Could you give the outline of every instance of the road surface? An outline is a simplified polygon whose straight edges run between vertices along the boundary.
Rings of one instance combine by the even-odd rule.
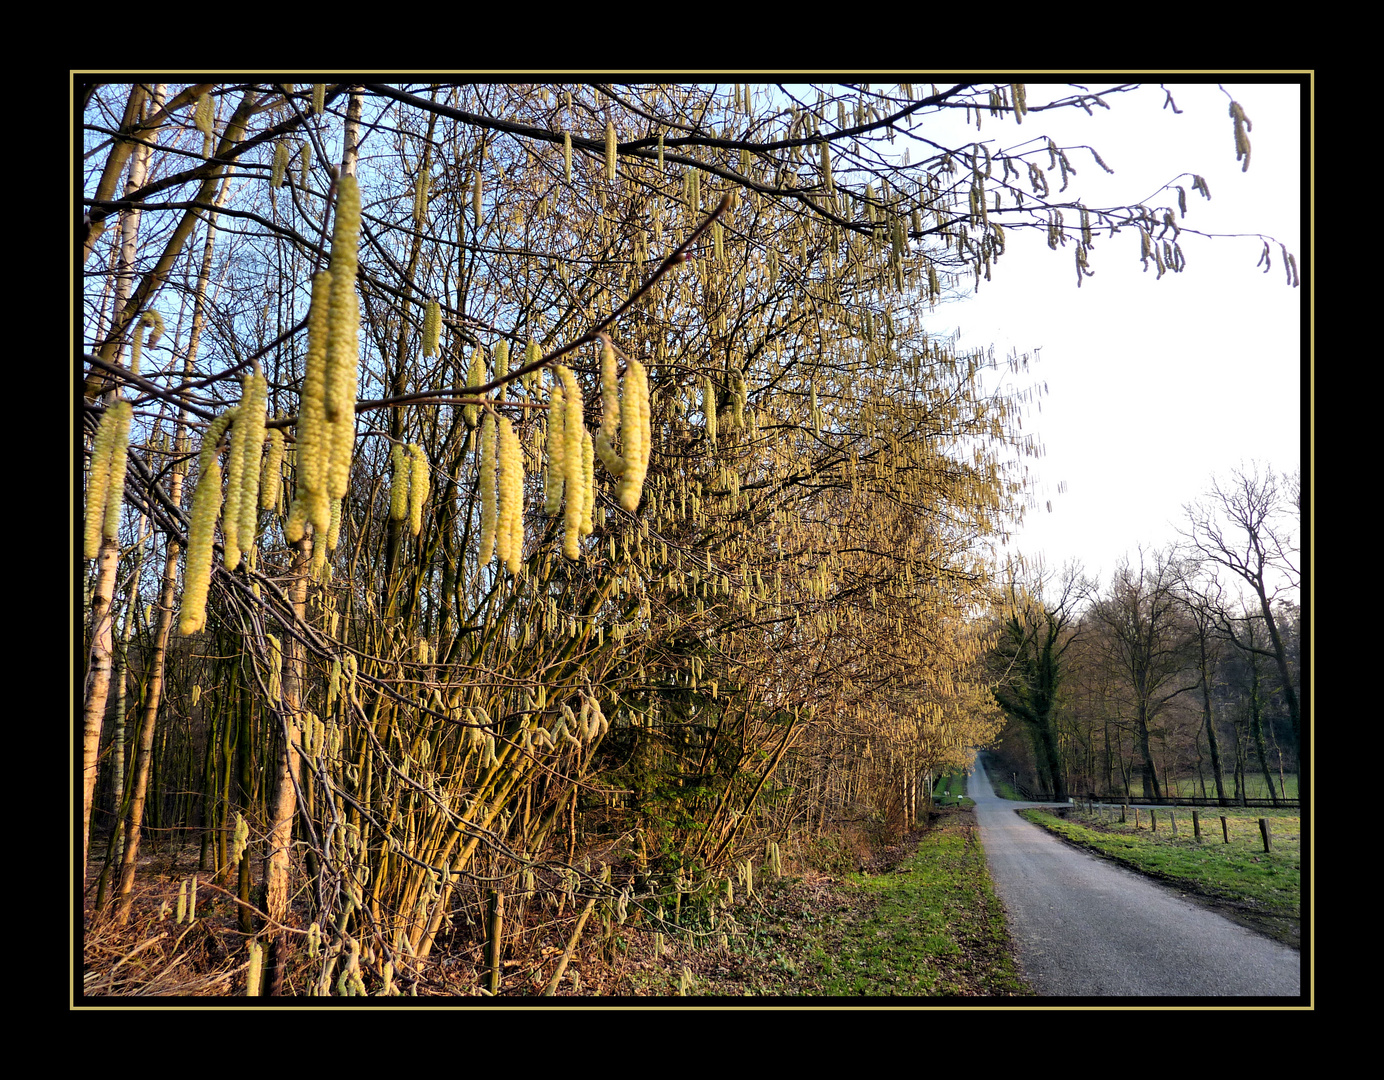
[[[1301,953],[1241,927],[1134,872],[1073,848],[1015,813],[1017,807],[1034,806],[998,798],[979,763],[968,784],[993,882],[1007,913],[1020,969],[1038,993],[1046,997],[1147,999],[1151,998],[1298,997],[1300,993]]]

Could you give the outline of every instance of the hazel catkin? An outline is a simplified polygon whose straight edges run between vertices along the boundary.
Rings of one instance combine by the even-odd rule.
[[[336,217],[333,229],[327,341],[326,419],[334,423],[349,410],[353,410],[358,359],[358,301],[355,289],[358,260],[358,244],[360,228],[360,203],[358,182],[354,176],[348,174],[339,178]]]
[[[498,506],[496,486],[496,429],[494,415],[487,411],[481,424],[480,492],[482,507],[482,527],[478,557],[480,565],[488,564],[494,553],[498,519]]]
[[[305,522],[310,521],[319,533],[326,530],[330,514],[326,480],[330,454],[329,430],[326,418],[327,346],[332,275],[328,269],[315,275],[309,311],[308,344],[296,430],[297,452],[297,478],[294,501],[285,530],[286,539],[293,544],[303,538]]]
[[[440,341],[441,321],[441,309],[438,301],[432,300],[426,305],[423,330],[423,356],[437,356]]]
[[[113,408],[108,408],[102,417],[93,441],[90,473],[88,479],[84,542],[84,557],[89,560],[97,555],[103,533],[106,510],[107,495],[110,488],[111,450],[116,438],[117,425]]]
[[[285,438],[282,431],[276,428],[268,430],[268,447],[263,461],[259,487],[260,493],[260,508],[273,511],[278,509],[282,492],[281,471],[285,448]]]
[[[422,524],[422,509],[429,493],[429,464],[426,454],[418,444],[409,444],[408,451],[409,485],[408,510],[411,535],[416,536],[420,535]]]
[[[479,345],[474,351],[467,377],[467,387],[478,387],[483,385],[488,381],[484,354]],[[475,405],[465,405],[462,410],[465,421],[470,427],[474,427],[478,424],[480,417],[480,407]]]
[[[396,444],[391,447],[391,461],[393,468],[393,476],[390,493],[390,519],[394,521],[402,521],[408,516],[409,502],[409,492],[411,472],[411,461],[406,455],[404,448]]]
[[[512,574],[518,574],[522,563],[523,532],[522,527],[523,468],[522,453],[517,435],[510,420],[503,417],[498,421],[497,442],[498,469],[497,486],[497,554]]]
[[[221,504],[221,471],[219,459],[213,454],[208,464],[204,465],[193,499],[180,623],[180,633],[185,636],[198,632],[205,627],[207,595],[210,580],[214,526]]]
[[[562,458],[565,442],[564,428],[565,416],[563,388],[559,385],[552,389],[549,401],[549,416],[546,443],[548,463],[544,478],[544,514],[550,517],[556,516],[561,508],[565,478],[565,469]]]

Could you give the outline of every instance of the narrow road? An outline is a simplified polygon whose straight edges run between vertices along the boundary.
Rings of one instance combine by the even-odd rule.
[[[1017,807],[1043,805],[998,799],[983,768],[978,763],[969,785],[993,882],[1007,913],[1020,969],[1038,993],[1046,997],[1114,997],[1136,999],[1155,997],[1297,997],[1300,993],[1301,954],[1184,900],[1174,891],[1133,872],[1073,848],[1015,813]]]

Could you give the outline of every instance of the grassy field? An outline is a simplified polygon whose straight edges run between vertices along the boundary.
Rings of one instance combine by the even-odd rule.
[[[1176,811],[1177,834],[1165,810],[1157,813],[1157,831],[1152,830],[1149,809],[1140,810],[1137,826],[1132,807],[1125,823],[1119,821],[1119,808],[1106,808],[1094,815],[1074,810],[1066,820],[1038,810],[1023,811],[1022,815],[1079,846],[1171,884],[1215,906],[1225,914],[1289,944],[1299,944],[1301,904],[1301,823],[1297,810],[1225,810],[1230,842],[1223,841],[1219,810],[1201,810],[1202,840],[1194,839],[1190,810]],[[1272,851],[1264,853],[1258,821],[1261,816],[1269,819]]]
[[[1194,777],[1162,778],[1166,795],[1173,797],[1195,798],[1204,796],[1201,781]],[[1281,777],[1276,773],[1272,776],[1274,788],[1280,798],[1295,799],[1299,798],[1298,776],[1287,772]],[[1267,799],[1271,797],[1267,783],[1262,773],[1246,773],[1245,782],[1245,794],[1248,798]],[[1233,798],[1235,793],[1234,777],[1228,775],[1224,778],[1227,795]],[[1214,783],[1208,776],[1206,784],[1206,795],[1214,799],[1216,793]],[[1143,793],[1137,775],[1130,793],[1137,796]]]
[[[933,789],[934,804],[939,807],[961,806],[966,807],[973,806],[974,802],[966,797],[968,777],[963,771],[956,771],[941,775],[935,782]]]

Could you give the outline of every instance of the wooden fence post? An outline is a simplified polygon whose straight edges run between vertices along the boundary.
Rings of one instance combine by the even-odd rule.
[[[1228,829],[1228,820],[1227,816],[1221,815],[1220,820],[1222,825],[1223,835],[1223,842],[1227,844],[1229,843]]]
[[[1150,809],[1151,829],[1152,832],[1156,832],[1157,827],[1156,822],[1156,810],[1152,808]]]
[[[1271,841],[1269,819],[1265,817],[1260,817],[1259,823],[1263,844],[1263,848],[1266,853],[1270,852],[1271,848]]]
[[[1199,812],[1193,809],[1192,813],[1192,817],[1194,832],[1194,836],[1197,842],[1201,843],[1201,834],[1199,818]]]
[[[1177,833],[1176,820],[1174,811],[1170,810],[1169,813],[1169,821],[1172,835],[1176,837]]]

